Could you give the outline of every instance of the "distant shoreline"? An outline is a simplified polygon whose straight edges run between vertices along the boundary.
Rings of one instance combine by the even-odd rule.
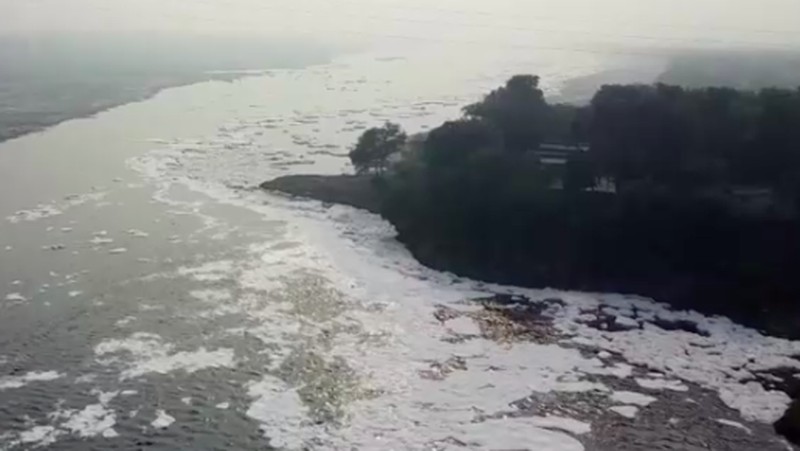
[[[269,71],[269,69],[255,71],[251,70],[235,71],[207,71],[194,77],[188,76],[183,79],[177,79],[147,87],[141,88],[141,92],[128,98],[119,99],[102,104],[92,108],[63,113],[57,117],[49,118],[43,118],[37,122],[33,122],[8,129],[0,129],[0,144],[32,134],[41,132],[70,120],[88,118],[120,106],[149,100],[165,90],[174,88],[183,87],[206,82],[217,81],[231,82],[243,78],[262,75]],[[42,116],[48,116],[43,111]]]

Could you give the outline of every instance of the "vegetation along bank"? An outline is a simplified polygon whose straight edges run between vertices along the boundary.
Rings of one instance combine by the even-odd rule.
[[[524,286],[633,293],[708,313],[723,314],[776,335],[800,338],[800,178],[800,90],[766,89],[756,92],[719,88],[688,89],[665,85],[611,85],[602,87],[587,106],[547,103],[536,76],[518,75],[465,110],[462,118],[447,122],[423,135],[408,137],[397,124],[366,130],[349,155],[359,175],[334,177],[298,176],[269,181],[262,187],[379,212],[397,228],[398,238],[427,266],[483,280]]]

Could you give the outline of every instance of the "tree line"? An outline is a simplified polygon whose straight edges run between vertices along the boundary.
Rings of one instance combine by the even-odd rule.
[[[795,279],[800,261],[800,90],[766,89],[756,92],[719,88],[688,89],[665,85],[613,85],[601,87],[587,106],[548,104],[535,75],[519,75],[463,110],[464,115],[412,140],[394,123],[365,132],[350,155],[359,173],[378,172],[383,215],[396,226],[400,238],[424,264],[474,277],[507,283],[575,289],[631,292],[714,313],[726,313],[781,334],[798,330],[800,284]],[[560,161],[548,161],[548,149],[557,149]]]

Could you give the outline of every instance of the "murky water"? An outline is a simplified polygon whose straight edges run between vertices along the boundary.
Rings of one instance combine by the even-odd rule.
[[[347,148],[364,128],[392,119],[414,133],[436,125],[515,73],[539,73],[552,95],[569,78],[620,66],[656,74],[662,62],[637,63],[595,55],[513,53],[459,57],[435,49],[412,55],[357,55],[324,66],[276,72],[231,83],[210,83],[169,90],[148,101],[119,108],[0,145],[0,450],[49,446],[55,449],[496,449],[574,450],[650,449],[629,430],[657,431],[665,449],[694,449],[663,429],[703,417],[708,436],[725,435],[713,449],[787,449],[766,424],[784,409],[787,397],[744,381],[761,367],[796,367],[800,344],[765,338],[722,319],[669,311],[664,306],[632,297],[515,289],[482,284],[422,268],[393,238],[391,227],[375,216],[344,207],[287,199],[252,189],[262,181],[282,174],[348,172]],[[502,333],[485,331],[488,323],[502,331],[517,330],[494,316],[480,317],[481,306],[464,300],[492,292],[521,292],[532,299],[559,298],[547,308],[549,340],[527,331],[510,340]],[[710,332],[708,337],[653,327],[653,318],[689,318]],[[586,315],[609,310],[631,327],[613,333],[587,326]]]

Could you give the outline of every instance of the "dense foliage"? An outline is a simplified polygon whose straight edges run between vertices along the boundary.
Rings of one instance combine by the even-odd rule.
[[[800,270],[800,91],[770,89],[754,93],[714,88],[690,90],[672,86],[604,86],[587,107],[547,104],[535,76],[518,76],[465,110],[465,117],[432,130],[417,151],[408,153],[384,178],[382,212],[396,226],[401,238],[425,264],[475,277],[514,284],[637,293],[701,310],[731,314],[777,333],[798,334],[800,283],[795,277]]]
[[[791,197],[796,196],[800,175],[800,91],[768,89],[756,93],[720,88],[688,90],[672,86],[659,85],[655,86],[605,86],[594,96],[590,108],[592,118],[588,126],[592,151],[603,173],[613,178],[617,184],[646,179],[674,189],[696,189],[703,187],[755,186],[774,189],[776,193]]]
[[[538,148],[545,132],[549,110],[542,91],[539,87],[539,78],[531,75],[519,75],[511,78],[505,86],[491,92],[482,101],[464,108],[464,112],[468,117],[482,119],[491,123],[500,129],[505,140],[505,147],[511,151],[522,152]]]
[[[352,163],[358,173],[361,174],[371,172],[381,173],[386,169],[389,157],[400,152],[405,145],[407,137],[397,124],[389,123],[385,123],[382,127],[369,129],[361,135],[356,145],[349,154]]]

